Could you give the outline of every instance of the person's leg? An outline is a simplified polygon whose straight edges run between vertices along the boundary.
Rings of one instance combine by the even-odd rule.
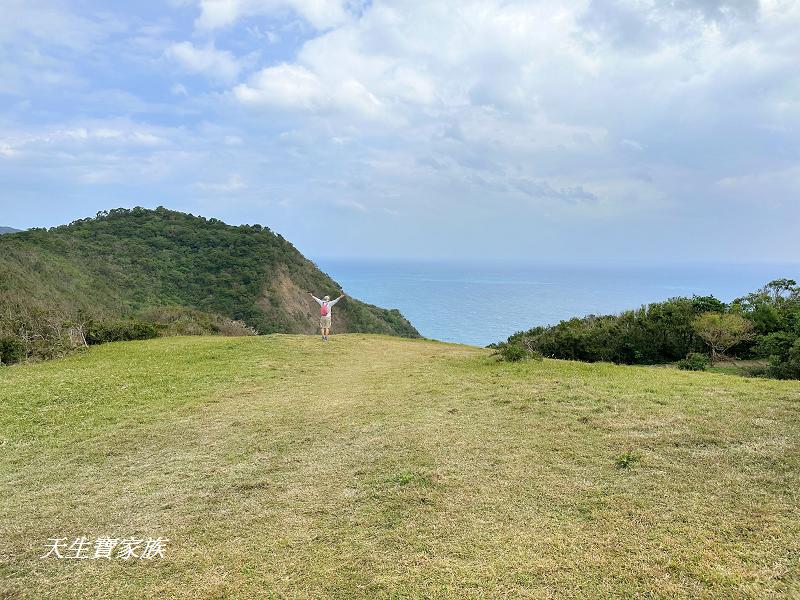
[[[328,316],[323,318],[322,325],[324,327],[323,334],[323,339],[327,340],[330,332],[331,320],[330,316]]]

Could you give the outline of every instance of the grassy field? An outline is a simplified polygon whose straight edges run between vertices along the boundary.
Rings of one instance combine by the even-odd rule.
[[[265,598],[390,598],[613,597],[757,598],[799,596],[800,384],[676,370],[551,361],[518,364],[498,363],[486,350],[426,341],[362,335],[335,336],[325,345],[316,337],[278,335],[253,338],[173,338],[105,345],[63,360],[0,369],[0,598]],[[163,560],[41,560],[49,537],[81,537],[169,537]]]

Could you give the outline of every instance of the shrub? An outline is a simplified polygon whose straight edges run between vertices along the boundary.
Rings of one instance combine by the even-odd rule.
[[[788,350],[784,354],[771,357],[770,365],[767,370],[769,376],[781,379],[800,379],[800,338],[798,338]]]
[[[542,354],[523,342],[517,342],[513,343],[502,343],[497,345],[495,354],[499,356],[501,360],[512,362],[517,362],[525,360],[543,360]]]
[[[247,325],[244,321],[236,320],[224,319],[222,323],[218,327],[218,334],[225,336],[254,336],[258,335],[258,331],[253,327]]]
[[[525,343],[548,357],[592,362],[599,361],[632,364],[647,364],[671,362],[686,356],[688,352],[701,350],[702,346],[695,336],[691,323],[697,314],[698,306],[712,306],[711,301],[697,302],[683,298],[675,298],[664,302],[651,304],[638,309],[624,312],[618,315],[590,316],[562,321],[554,325],[536,327],[526,332],[519,332],[509,338],[508,343]]]
[[[517,362],[526,358],[526,351],[521,345],[515,344],[503,344],[498,349],[498,354],[502,360],[510,362]]]
[[[686,357],[677,363],[678,368],[682,370],[693,371],[705,371],[709,364],[709,358],[704,354],[695,352],[691,352]]]
[[[745,369],[745,374],[750,377],[761,377],[759,378],[771,377],[770,369],[769,365],[755,365]]]
[[[5,364],[12,364],[20,362],[26,358],[25,344],[20,340],[12,337],[5,337],[0,339],[0,363]]]
[[[86,340],[89,345],[117,341],[122,341],[152,339],[158,336],[161,328],[158,324],[134,320],[120,320],[122,321],[91,323],[86,331]]]
[[[769,358],[772,363],[766,374],[773,377],[800,378],[800,357],[795,361],[792,349],[796,339],[800,338],[800,287],[792,279],[779,279],[769,283],[760,290],[727,304],[711,296],[696,296],[692,298],[674,298],[615,315],[593,315],[561,321],[555,325],[540,326],[511,335],[505,343],[522,345],[551,358],[596,362],[601,361],[629,364],[679,363],[680,368],[697,370],[703,362],[692,353],[710,353],[709,364],[719,355],[726,353],[743,358]],[[521,350],[509,349],[503,351],[514,359],[524,355]],[[493,344],[494,348],[500,353],[501,344]]]
[[[66,324],[70,319],[66,311],[56,306],[33,299],[25,299],[21,293],[10,294],[0,291],[0,338],[2,345],[0,361],[7,364],[29,359],[46,359],[62,356],[73,349],[69,333],[69,328]]]
[[[161,328],[160,335],[168,336],[179,335],[212,335],[235,336],[247,336],[258,335],[258,331],[241,320],[234,320],[221,315],[181,306],[162,306],[148,309],[138,314],[137,319],[156,324]]]
[[[783,357],[787,356],[797,338],[797,336],[790,332],[774,332],[761,337],[755,345],[753,349],[753,354],[758,357],[763,357],[767,358],[775,356]]]

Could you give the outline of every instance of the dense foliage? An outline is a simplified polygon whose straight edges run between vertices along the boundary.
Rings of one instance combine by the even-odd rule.
[[[695,355],[699,353],[717,355],[721,352],[742,358],[769,360],[768,375],[781,378],[800,378],[800,288],[794,280],[783,279],[770,282],[760,290],[726,304],[712,297],[675,298],[614,315],[575,318],[550,326],[541,326],[512,335],[507,341],[497,345],[501,355],[537,352],[549,357],[593,362],[602,361],[629,364],[653,364],[683,361],[684,368],[700,368],[702,361]],[[508,350],[506,346],[517,346],[520,350]]]
[[[316,326],[315,308],[304,293],[308,290],[335,295],[341,288],[281,236],[260,225],[231,226],[219,221],[159,208],[116,209],[57,228],[32,230],[0,236],[0,254],[3,268],[0,272],[0,341],[12,349],[12,339],[23,346],[25,356],[56,356],[85,341],[150,337],[154,330],[164,333],[313,332]],[[337,331],[386,333],[414,337],[419,334],[398,311],[382,309],[349,298],[337,306]],[[17,349],[3,352],[3,357],[20,355]]]
[[[704,371],[710,365],[710,360],[708,356],[702,353],[694,352],[690,352],[686,357],[677,363],[678,368],[682,370],[695,371]]]

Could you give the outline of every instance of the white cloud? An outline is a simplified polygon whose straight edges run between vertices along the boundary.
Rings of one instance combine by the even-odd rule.
[[[374,2],[361,17],[347,20],[306,42],[294,62],[266,68],[232,91],[242,103],[298,113],[293,128],[334,130],[329,139],[347,139],[359,144],[401,146],[411,155],[422,145],[449,159],[450,170],[460,169],[462,180],[501,181],[507,173],[531,180],[561,178],[560,190],[579,193],[547,193],[548,198],[581,196],[581,189],[603,189],[602,182],[613,180],[617,189],[628,178],[631,191],[658,184],[641,171],[654,155],[681,165],[696,152],[697,135],[716,139],[714,129],[721,126],[744,143],[750,132],[736,133],[747,121],[739,111],[758,118],[762,138],[771,127],[786,130],[786,116],[795,106],[787,101],[798,77],[786,79],[785,53],[800,50],[785,21],[800,25],[800,3],[781,12],[767,6],[759,15],[743,2],[734,9],[686,1],[669,8],[658,3],[618,1],[606,4],[587,0],[570,5],[499,0],[422,3]],[[724,142],[715,156],[734,155],[746,161],[743,145]],[[303,120],[303,114],[326,115],[336,111],[337,120]],[[639,27],[647,26],[651,39],[637,38]],[[363,118],[380,119],[380,129]],[[747,24],[755,18],[763,32]],[[706,172],[695,175],[713,184]]]
[[[6,133],[0,140],[0,146],[10,153],[44,154],[55,149],[63,151],[84,148],[89,145],[131,149],[163,146],[168,144],[170,132],[166,129],[128,122],[124,120],[110,120],[85,122],[59,127],[48,127],[30,128]]]
[[[800,1],[781,0],[677,0],[667,3],[650,0],[446,0],[434,1],[170,0],[182,13],[153,16],[133,2],[113,14],[132,18],[107,19],[100,0],[89,0],[67,14],[68,3],[42,0],[41,23],[30,3],[12,0],[9,19],[0,24],[0,42],[11,54],[0,65],[0,93],[21,96],[0,113],[0,175],[24,195],[33,185],[23,181],[63,177],[59,190],[75,182],[110,183],[170,182],[164,197],[217,199],[231,191],[240,203],[282,205],[285,231],[305,234],[317,225],[299,217],[311,202],[331,210],[327,215],[342,225],[357,212],[376,226],[363,233],[381,245],[395,233],[382,227],[396,211],[457,253],[471,234],[487,237],[487,246],[511,244],[511,236],[492,233],[521,225],[526,245],[586,226],[588,248],[595,236],[647,231],[656,221],[684,232],[703,220],[748,218],[767,197],[778,214],[775,230],[786,230],[798,214],[796,157],[800,154],[800,35]],[[160,70],[167,58],[185,70],[172,79]],[[187,6],[197,8],[195,26],[181,18]],[[122,90],[105,90],[106,81],[125,81]],[[601,218],[605,226],[593,233],[591,220]],[[693,252],[691,240],[671,246]],[[155,104],[153,91],[172,91]],[[166,188],[153,186],[154,197]]]
[[[199,4],[201,12],[195,23],[199,29],[211,30],[231,26],[241,19],[262,15],[273,15],[277,13],[289,11],[295,13],[317,29],[323,29],[337,25],[346,20],[347,13],[341,0],[200,0]]]
[[[124,31],[125,24],[109,12],[103,12],[90,16],[77,13],[66,9],[63,3],[51,0],[40,0],[34,4],[26,0],[3,0],[3,17],[0,21],[0,43],[19,43],[29,46],[34,39],[59,48],[75,51],[88,51],[98,42],[117,32]]]
[[[317,75],[301,65],[282,64],[277,66],[267,68],[253,75],[247,83],[236,86],[233,90],[234,97],[244,104],[256,107],[274,108],[289,111],[297,111],[317,113],[345,113],[352,117],[371,119],[378,119],[384,116],[384,104],[360,82],[350,77],[341,81],[323,82]]]
[[[307,110],[320,107],[328,102],[322,85],[318,79],[313,73],[301,66],[283,64],[277,66],[264,69],[251,77],[247,84],[240,84],[233,89],[236,98],[246,104],[268,106],[299,110]]]
[[[3,0],[2,5],[2,17],[0,21],[0,93],[21,96],[25,96],[35,90],[49,91],[55,89],[60,93],[78,87],[85,87],[88,83],[80,76],[79,59],[94,51],[113,36],[125,31],[125,23],[108,11],[89,16],[70,9],[58,0],[40,0],[34,3],[24,0]]]
[[[190,73],[201,74],[217,81],[226,82],[235,81],[242,67],[231,52],[217,49],[211,44],[204,47],[198,47],[190,42],[173,43],[165,52],[165,56],[173,60]]]

